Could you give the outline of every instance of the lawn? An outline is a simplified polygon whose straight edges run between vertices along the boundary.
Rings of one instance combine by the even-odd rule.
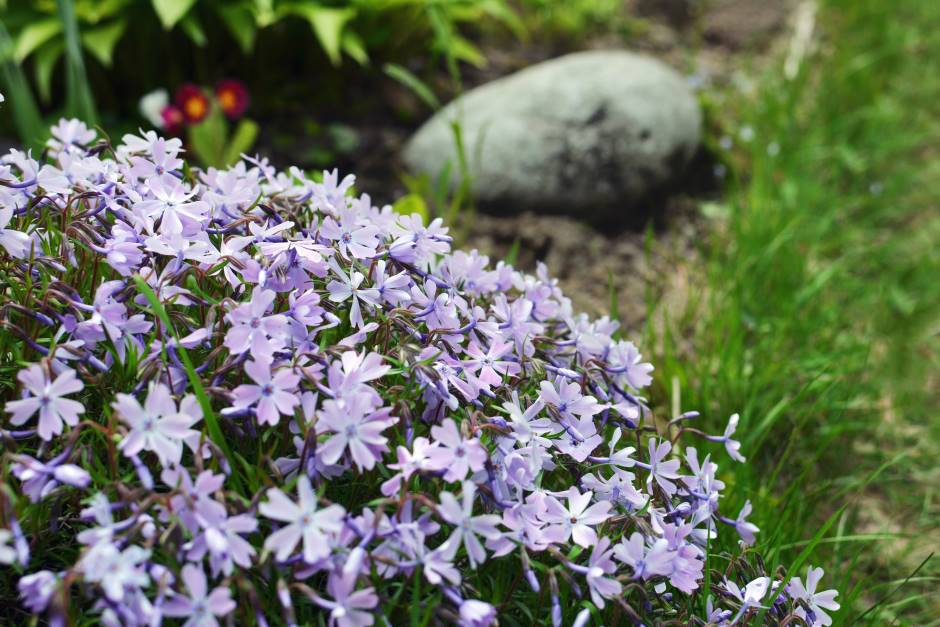
[[[664,402],[678,394],[683,408],[700,408],[718,424],[733,410],[742,414],[743,447],[757,464],[735,466],[732,481],[754,503],[761,532],[757,546],[770,565],[820,564],[837,577],[845,598],[838,624],[935,624],[940,611],[936,596],[940,563],[932,553],[939,547],[936,456],[938,449],[937,379],[940,309],[940,220],[937,145],[940,133],[936,102],[940,92],[940,6],[935,2],[821,1],[817,18],[818,48],[791,81],[774,64],[750,95],[724,94],[713,110],[731,135],[744,126],[754,130],[751,142],[736,141],[728,157],[735,179],[725,201],[706,207],[715,228],[689,266],[678,297],[655,303],[646,332],[646,343],[656,346],[659,393]]]

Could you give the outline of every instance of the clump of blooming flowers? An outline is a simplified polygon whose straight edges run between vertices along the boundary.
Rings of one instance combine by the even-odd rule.
[[[15,580],[23,611],[59,625],[78,615],[96,615],[106,625],[157,625],[178,617],[188,625],[325,623],[347,627],[421,620],[477,626],[495,624],[500,616],[555,625],[613,622],[733,625],[761,615],[767,624],[829,625],[837,592],[818,590],[823,571],[763,573],[748,551],[717,554],[715,546],[752,545],[759,528],[747,520],[751,503],[727,513],[718,462],[687,441],[690,436],[743,464],[734,415],[721,436],[690,427],[696,412],[658,419],[642,396],[653,369],[613,321],[578,315],[543,266],[532,276],[475,252],[454,251],[443,222],[400,215],[352,192],[354,178],[327,171],[318,180],[297,169],[279,172],[262,159],[246,158],[227,170],[184,168],[180,141],[145,132],[113,147],[79,122],[64,120],[53,129],[46,160],[14,149],[0,161],[0,273],[4,274],[2,368],[17,375],[5,390],[0,501],[0,579]]]
[[[157,89],[143,96],[139,104],[140,112],[154,127],[172,135],[180,134],[183,129],[200,124],[209,116],[214,103],[229,120],[236,120],[242,117],[248,108],[249,94],[245,84],[235,79],[224,79],[218,81],[211,92],[193,83],[185,83],[176,88],[172,100],[166,89]]]

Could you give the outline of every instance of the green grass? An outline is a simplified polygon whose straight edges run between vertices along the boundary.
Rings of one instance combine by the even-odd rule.
[[[917,0],[822,0],[817,19],[817,49],[794,80],[785,79],[778,63],[759,81],[755,95],[728,94],[714,105],[717,120],[730,133],[748,124],[755,139],[738,144],[729,157],[735,181],[710,235],[692,266],[691,288],[679,297],[652,304],[646,344],[653,349],[661,400],[681,392],[682,409],[701,409],[708,428],[719,431],[730,413],[741,412],[743,449],[754,464],[723,466],[726,482],[734,483],[734,498],[754,500],[760,550],[770,566],[821,565],[828,571],[824,583],[841,589],[838,624],[939,624],[940,602],[926,594],[940,586],[940,555],[917,568],[929,554],[929,542],[910,543],[906,537],[940,529],[935,460],[940,447],[940,419],[936,410],[937,365],[940,360],[940,201],[937,104],[940,94],[940,3]],[[739,503],[725,503],[723,509],[734,512]]]

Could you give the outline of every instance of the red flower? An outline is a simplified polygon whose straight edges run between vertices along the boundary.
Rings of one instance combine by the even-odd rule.
[[[182,129],[185,119],[183,111],[178,107],[172,104],[168,104],[159,112],[163,123],[163,128],[170,134],[174,135],[179,133]]]
[[[248,106],[249,101],[249,97],[247,89],[241,81],[230,79],[218,81],[215,91],[215,94],[221,108],[227,117],[231,119],[237,119],[243,115]]]
[[[176,105],[181,111],[187,124],[197,124],[203,120],[210,112],[210,103],[204,92],[199,86],[190,83],[186,83],[179,87],[175,95],[175,101]]]

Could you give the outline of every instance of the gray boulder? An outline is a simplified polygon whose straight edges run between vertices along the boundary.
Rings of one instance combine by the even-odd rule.
[[[452,187],[459,181],[456,144],[451,121],[460,122],[475,200],[482,205],[507,209],[570,214],[585,219],[626,217],[641,201],[679,176],[697,149],[700,140],[701,116],[697,101],[683,77],[659,60],[625,51],[592,51],[571,54],[535,65],[471,90],[446,106],[422,126],[405,146],[404,161],[412,172],[429,174],[435,180],[449,161]]]

